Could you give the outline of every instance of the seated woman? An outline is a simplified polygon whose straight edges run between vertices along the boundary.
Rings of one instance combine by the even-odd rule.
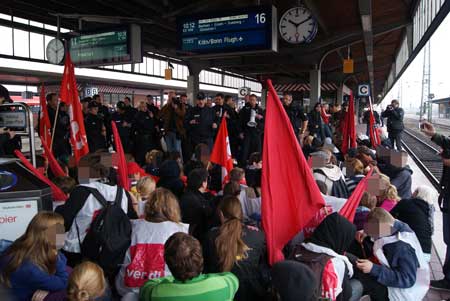
[[[364,225],[367,221],[367,217],[371,210],[376,207],[377,203],[377,201],[376,197],[367,192],[364,192],[362,196],[358,207],[357,207],[354,219],[354,224],[356,227],[358,231],[363,229]]]
[[[431,254],[432,239],[434,224],[433,217],[435,209],[433,203],[437,196],[433,188],[426,186],[420,186],[414,191],[412,199],[404,199],[397,203],[397,204],[390,212],[393,217],[407,224],[415,233],[418,239],[427,262],[430,262]]]
[[[395,207],[400,200],[400,198],[398,195],[397,190],[395,186],[391,184],[390,183],[379,198],[379,206],[389,212]]]
[[[145,206],[146,202],[150,195],[156,188],[156,184],[152,177],[148,176],[141,178],[137,183],[134,194],[135,198],[135,200],[133,204],[133,207],[137,213],[139,217],[140,218],[144,218]],[[133,193],[133,189],[132,187],[132,191]]]
[[[157,184],[157,187],[165,188],[169,190],[178,198],[182,196],[184,189],[184,185],[180,177],[181,173],[180,168],[178,164],[175,160],[167,160],[161,165],[160,170],[160,178]]]
[[[63,247],[64,239],[64,221],[61,215],[51,212],[39,212],[30,222],[24,234],[20,237],[4,252],[0,258],[0,285],[10,288],[10,293],[14,296],[16,301],[28,301],[32,299],[34,293],[38,291],[45,291],[45,295],[60,292],[66,289],[68,281],[68,272],[66,268],[66,257],[58,250]]]
[[[351,245],[354,239],[356,231],[355,226],[346,219],[337,213],[332,213],[325,218],[313,232],[312,237],[295,249],[292,258],[307,265],[315,271],[318,287],[321,292],[321,297],[333,300],[358,300],[352,291],[352,286],[350,279],[353,274],[353,267],[348,258],[343,255]]]
[[[349,193],[350,196],[354,190],[361,180],[365,177],[364,172],[364,167],[363,163],[359,160],[355,158],[351,158],[345,162],[346,172],[346,183]]]
[[[169,190],[162,188],[157,188],[149,197],[145,206],[145,219],[132,220],[132,228],[131,245],[127,252],[123,263],[115,282],[118,293],[122,296],[129,295],[127,300],[137,300],[139,289],[148,279],[158,278],[171,275],[163,258],[164,250],[164,244],[171,235],[177,232],[188,232],[188,225],[181,223],[181,218],[180,211],[177,199]]]
[[[149,152],[148,152],[145,157],[146,161],[146,165],[144,166],[145,172],[149,174],[154,176],[159,177],[159,170],[161,165],[163,161],[164,154],[162,151],[158,150],[153,150]]]
[[[208,234],[204,245],[205,267],[206,273],[231,272],[239,278],[239,288],[234,300],[262,300],[266,294],[266,288],[269,280],[266,253],[266,243],[264,233],[256,228],[243,225],[242,222],[243,217],[241,205],[239,199],[233,196],[228,196],[221,200],[218,207],[218,210],[222,224],[219,228],[212,228]]]
[[[103,301],[112,300],[107,289],[107,285],[103,271],[100,266],[92,262],[86,261],[75,267],[70,276],[67,291],[67,301],[91,301],[89,300]]]

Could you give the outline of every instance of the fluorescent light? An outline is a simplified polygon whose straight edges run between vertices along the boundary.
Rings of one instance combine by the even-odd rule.
[[[362,23],[363,31],[368,32],[372,31],[372,20],[371,15],[361,15],[361,19]]]
[[[367,55],[367,61],[369,62],[373,62],[373,55]]]

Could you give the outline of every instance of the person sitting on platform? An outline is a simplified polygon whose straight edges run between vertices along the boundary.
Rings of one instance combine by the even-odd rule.
[[[217,274],[202,274],[203,268],[203,262],[202,249],[198,240],[188,234],[182,233],[176,233],[167,240],[164,246],[164,259],[169,269],[173,276],[156,279],[152,279],[146,282],[140,291],[140,301],[147,301],[157,300],[164,301],[174,300],[181,301],[189,300],[204,301],[232,301],[239,286],[239,281],[232,273],[228,272]]]
[[[86,261],[75,267],[70,275],[67,291],[67,298],[63,301],[87,301],[91,300],[100,301],[111,301],[110,293],[103,271],[100,266],[92,262]]]

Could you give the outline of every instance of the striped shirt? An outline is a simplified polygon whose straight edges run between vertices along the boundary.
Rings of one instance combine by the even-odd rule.
[[[225,272],[227,273],[209,274],[202,274],[192,279],[185,282],[178,281],[171,276],[157,279],[152,279],[146,282],[140,291],[140,301],[232,301],[240,283],[233,273]]]

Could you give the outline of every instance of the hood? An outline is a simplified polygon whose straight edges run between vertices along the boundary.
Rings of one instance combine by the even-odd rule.
[[[167,160],[161,164],[159,172],[159,175],[161,179],[166,178],[179,178],[180,174],[180,168],[177,162],[173,160]]]
[[[315,275],[309,267],[299,262],[290,260],[275,263],[271,271],[272,278],[272,282],[280,295],[282,301],[291,301],[304,300],[308,301],[312,300],[316,300],[315,292],[317,287],[317,281]]]
[[[336,181],[343,177],[343,175],[339,167],[335,165],[330,164],[318,169],[322,170],[326,177],[333,181]]]
[[[393,228],[393,232],[392,235],[393,235],[399,232],[413,232],[413,231],[407,224],[402,222],[398,220],[395,220]]]
[[[338,254],[342,254],[349,248],[355,237],[356,231],[356,227],[345,218],[335,212],[327,216],[315,230],[312,235],[309,241],[319,246],[325,247],[331,249]]]

